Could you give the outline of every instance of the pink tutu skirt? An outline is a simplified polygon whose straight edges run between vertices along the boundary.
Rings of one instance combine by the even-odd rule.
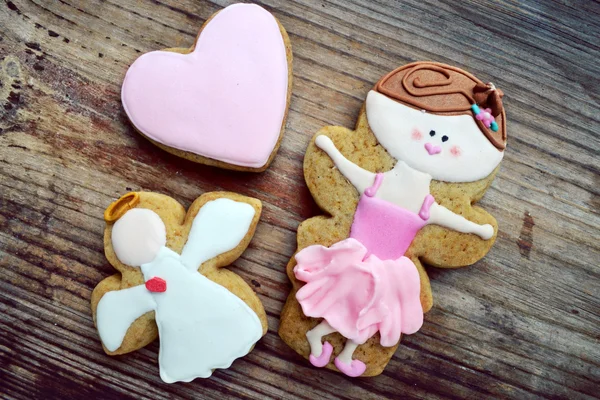
[[[423,312],[420,300],[420,278],[414,263],[408,258],[403,256],[395,260],[382,260],[372,254],[365,259],[368,249],[355,239],[349,238],[333,245],[329,248],[319,245],[309,246],[296,254],[297,265],[294,269],[296,278],[307,283],[297,292],[296,296],[306,316],[325,319],[333,328],[345,337],[359,344],[363,343],[379,330],[381,337],[380,344],[387,347],[395,345],[399,341],[401,333],[411,334],[419,330],[423,322]]]

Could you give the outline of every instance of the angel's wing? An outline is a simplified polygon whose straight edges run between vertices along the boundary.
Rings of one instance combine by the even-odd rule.
[[[105,294],[99,302],[96,312],[96,322],[99,334],[103,344],[111,352],[115,351],[120,347],[130,325],[138,318],[147,312],[154,310],[156,306],[156,302],[144,284],[126,289],[111,291]]]
[[[200,265],[208,260],[233,249],[243,240],[249,230],[255,214],[255,210],[250,204],[236,201],[226,198],[221,198],[207,202],[203,205],[194,219],[188,239],[181,253],[181,260],[186,267],[196,271]]]

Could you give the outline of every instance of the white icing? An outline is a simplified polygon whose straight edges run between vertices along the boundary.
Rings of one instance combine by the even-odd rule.
[[[429,174],[420,172],[411,168],[405,163],[401,161],[395,165],[393,169],[384,173],[384,178],[378,191],[376,192],[375,197],[383,199],[415,213],[419,212],[424,199],[429,193],[431,178]],[[335,146],[331,139],[323,135],[316,137],[316,144],[328,154],[336,166],[340,171],[355,187],[361,195],[367,188],[373,185],[376,174],[361,168],[344,157]]]
[[[325,320],[322,321],[322,322],[311,330],[306,333],[306,336],[311,350],[311,354],[316,357],[320,357],[323,350],[323,345],[322,341],[322,337],[337,331]]]
[[[160,217],[152,210],[140,208],[135,208],[128,211],[114,223],[111,235],[113,248],[117,257],[122,263],[132,266],[138,266],[151,261],[155,258],[160,248],[166,245],[166,231],[165,226]]]
[[[362,168],[346,159],[336,147],[330,138],[324,135],[319,135],[315,140],[315,144],[320,148],[327,153],[334,163],[335,165],[351,184],[356,187],[357,191],[361,194],[374,182],[375,174]]]
[[[98,304],[96,321],[101,340],[109,351],[115,351],[120,347],[130,325],[139,317],[147,312],[154,310],[161,343],[159,357],[160,377],[167,383],[182,381],[188,382],[199,377],[208,378],[216,368],[228,368],[234,360],[247,354],[262,335],[262,324],[255,312],[243,301],[225,288],[198,273],[197,268],[202,262],[235,248],[247,234],[255,212],[254,208],[246,203],[237,202],[227,199],[219,199],[205,203],[194,220],[189,237],[184,249],[187,259],[164,246],[159,249],[154,259],[140,266],[146,282],[157,276],[166,282],[166,292],[151,292],[143,285],[106,293]],[[148,235],[152,236],[155,232],[151,229],[137,231],[141,241]],[[124,250],[128,256],[135,253]],[[139,221],[147,221],[147,215]],[[123,217],[136,209],[127,212]]]
[[[156,303],[150,292],[146,289],[144,285],[140,285],[126,289],[113,291],[104,294],[98,304],[96,312],[96,322],[101,340],[106,348],[111,352],[115,351],[120,347],[130,325],[138,318],[144,314],[155,309]]]
[[[414,213],[419,212],[425,198],[430,192],[430,188],[431,176],[411,168],[404,162],[398,162],[393,169],[384,173],[384,177],[380,187],[375,196],[384,199],[400,206]]]
[[[404,161],[412,168],[430,175],[437,180],[448,182],[470,182],[485,178],[499,165],[504,153],[495,148],[479,129],[472,116],[466,115],[445,116],[422,112],[393,100],[378,92],[370,91],[365,102],[368,122],[378,141],[394,158]],[[430,155],[425,148],[426,143],[441,147],[441,153]],[[419,141],[412,138],[412,132],[416,129],[422,132],[422,137]],[[460,156],[453,155],[449,149],[454,146],[460,147]],[[434,137],[430,137],[429,133],[432,129],[436,133]],[[449,139],[445,142],[441,142],[444,135]]]
[[[249,203],[238,202],[225,198],[221,198],[206,203],[199,211],[193,222],[190,234],[181,254],[183,263],[190,269],[195,270],[203,263],[208,260],[233,249],[243,240],[251,224],[255,214],[254,208]]]
[[[436,203],[433,203],[430,209],[430,218],[425,222],[428,224],[436,224],[464,233],[472,233],[481,237],[482,239],[487,240],[492,237],[494,232],[493,228],[490,224],[480,225],[474,223]]]
[[[247,354],[251,348],[262,336],[262,326],[258,317],[246,303],[223,287],[213,282],[202,275],[185,267],[179,255],[167,248],[163,248],[156,259],[152,263],[141,265],[146,281],[157,276],[167,281],[167,290],[163,293],[152,293],[157,304],[156,317],[160,339],[159,365],[161,379],[168,383],[180,381],[188,382],[196,378],[207,378],[212,374],[212,370],[218,368],[228,368],[234,360]]]
[[[351,340],[347,340],[345,345],[342,351],[336,358],[338,359],[345,364],[351,364],[351,363],[353,359],[353,354],[359,344]]]

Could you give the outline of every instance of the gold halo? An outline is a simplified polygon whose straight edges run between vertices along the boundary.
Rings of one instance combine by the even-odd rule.
[[[104,213],[104,220],[108,223],[116,222],[120,217],[128,211],[133,208],[139,203],[140,199],[138,192],[131,192],[124,195],[120,198],[114,202],[110,204]]]

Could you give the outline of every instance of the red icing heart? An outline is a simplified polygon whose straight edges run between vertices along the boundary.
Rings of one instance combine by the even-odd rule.
[[[188,54],[164,51],[155,51],[143,55],[134,62],[126,74],[122,89],[123,106],[133,124],[144,135],[166,146],[243,167],[260,168],[266,165],[278,142],[287,108],[288,76],[288,64],[285,45],[277,21],[270,13],[257,5],[247,4],[235,4],[219,12],[203,29],[192,52]]]
[[[146,288],[151,292],[165,292],[167,287],[166,281],[164,279],[157,277],[153,277],[145,283]]]

